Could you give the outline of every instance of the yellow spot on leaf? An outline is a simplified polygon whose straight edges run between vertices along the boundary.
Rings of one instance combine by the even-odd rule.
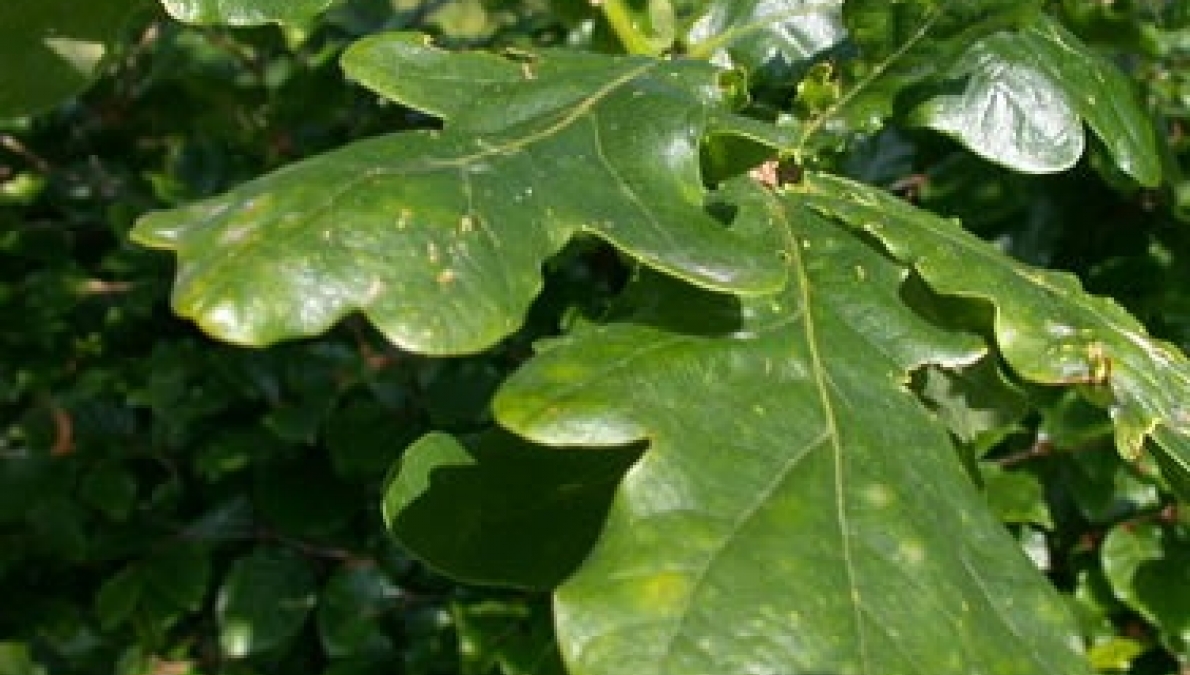
[[[684,602],[689,590],[689,580],[685,575],[675,572],[662,572],[646,578],[641,582],[639,600],[645,607],[670,607]]]

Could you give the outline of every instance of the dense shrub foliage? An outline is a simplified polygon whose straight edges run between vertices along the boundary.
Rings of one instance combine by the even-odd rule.
[[[1190,525],[1181,506],[1190,494],[1190,298],[1190,6],[1176,0],[681,1],[109,0],[87,4],[50,0],[1,8],[0,139],[0,598],[0,673],[650,674],[1183,673],[1190,658]]]

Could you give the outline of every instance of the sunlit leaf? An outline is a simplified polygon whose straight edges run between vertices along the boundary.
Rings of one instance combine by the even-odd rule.
[[[1172,485],[1186,495],[1190,479],[1190,360],[1174,346],[1151,337],[1139,322],[1111,299],[1085,293],[1077,279],[1068,273],[1038,269],[1016,262],[960,227],[957,222],[937,217],[879,190],[836,177],[812,175],[797,192],[816,209],[881,241],[891,255],[911,267],[938,293],[989,304],[994,310],[994,335],[1001,353],[1018,376],[1038,383],[1079,386],[1090,399],[1109,410],[1114,423],[1117,446],[1126,457],[1137,458],[1148,439],[1156,440],[1157,458]]]
[[[160,0],[166,10],[177,20],[197,24],[221,24],[239,26],[257,25],[267,23],[303,24],[332,4],[333,0]]]
[[[783,76],[787,77],[810,57],[838,43],[845,35],[841,19],[841,0],[715,0],[704,7],[687,33],[691,54],[709,56],[718,62],[765,73],[768,79],[776,81]]]
[[[949,77],[967,77],[962,94],[934,97],[915,113],[926,125],[953,135],[976,153],[1019,171],[1039,173],[1068,169],[1081,156],[1084,144],[1083,119],[1100,137],[1119,166],[1143,184],[1153,186],[1161,180],[1161,170],[1151,121],[1140,105],[1131,84],[1117,66],[1100,57],[1053,20],[1043,16],[1020,32],[995,34],[974,44],[949,71]]]
[[[583,329],[551,346],[514,375],[493,403],[499,421],[539,443],[604,446],[647,439],[649,448],[620,486],[602,536],[591,555],[556,593],[557,628],[568,664],[576,675],[767,673],[793,674],[1087,673],[1062,604],[990,513],[967,476],[946,434],[905,386],[910,371],[929,363],[953,367],[980,357],[980,340],[931,325],[908,308],[899,296],[904,270],[842,227],[760,188],[736,186],[730,202],[740,207],[737,222],[783,251],[792,282],[779,295],[743,300],[690,289],[657,277],[640,278],[631,309],[612,324]]]
[[[348,312],[363,311],[395,345],[439,355],[485,348],[517,328],[541,284],[540,265],[576,234],[587,233],[606,239],[643,262],[705,287],[752,294],[774,290],[784,281],[776,257],[728,232],[704,209],[698,146],[712,119],[726,117],[713,68],[703,63],[556,52],[521,63],[486,54],[450,54],[427,46],[420,37],[389,35],[361,40],[344,57],[348,74],[384,95],[445,118],[446,130],[403,133],[362,141],[248,183],[223,196],[143,218],[132,235],[143,244],[177,251],[180,267],[174,294],[174,308],[223,339],[252,345],[319,333]]]
[[[941,77],[975,40],[1028,21],[1035,15],[1040,3],[1036,0],[910,0],[894,3],[877,0],[850,0],[842,6],[843,23],[857,52],[841,66],[838,75],[840,95],[803,124],[798,148],[802,150],[814,147],[818,135],[833,136],[858,131],[875,131],[892,112],[895,100],[905,88]]]

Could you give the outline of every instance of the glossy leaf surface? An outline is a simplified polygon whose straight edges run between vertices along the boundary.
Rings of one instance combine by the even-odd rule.
[[[575,675],[766,673],[796,674],[1085,673],[1060,602],[991,515],[963,469],[945,432],[904,386],[909,371],[929,363],[956,366],[980,357],[983,345],[971,336],[942,331],[910,311],[898,296],[904,270],[846,230],[757,186],[737,187],[738,226],[754,229],[782,251],[790,268],[791,285],[781,294],[741,301],[690,289],[656,277],[639,280],[632,309],[616,323],[579,331],[543,352],[510,379],[493,404],[502,423],[536,441],[556,445],[615,445],[647,439],[650,447],[622,482],[600,540],[588,560],[555,594],[558,634]]]
[[[907,87],[938,78],[975,40],[1032,19],[1040,3],[1033,0],[911,0],[891,4],[878,0],[851,0],[843,4],[843,21],[858,57],[849,59],[839,77],[839,96],[805,123],[798,147],[802,149],[813,147],[815,134],[825,133],[828,137],[841,133],[876,130],[892,111],[895,99]]]
[[[444,118],[446,130],[403,133],[362,141],[247,184],[225,195],[142,219],[133,234],[141,244],[177,251],[180,269],[174,295],[175,309],[223,339],[254,345],[321,332],[346,313],[362,310],[395,345],[439,355],[480,350],[515,330],[541,285],[539,266],[576,234],[589,233],[604,238],[641,261],[705,287],[752,294],[771,291],[783,284],[783,272],[773,256],[731,234],[704,210],[698,159],[699,142],[711,119],[727,117],[712,67],[701,63],[556,52],[521,64],[489,54],[449,54],[428,46],[417,36],[387,35],[359,41],[344,58],[349,75],[390,98]]]
[[[0,63],[4,64],[0,74],[0,118],[27,114],[52,105],[82,90],[96,77],[105,58],[110,55],[125,24],[133,12],[144,5],[143,0],[97,0],[81,3],[70,0],[38,0],[33,2],[15,1],[0,3],[0,24],[4,31],[4,39],[0,40]]]
[[[951,221],[924,212],[880,190],[835,177],[814,174],[799,191],[811,206],[881,241],[892,256],[912,267],[936,292],[988,304],[994,309],[994,334],[1003,356],[1020,377],[1044,384],[1082,385],[1087,396],[1109,410],[1114,421],[1117,445],[1126,457],[1136,458],[1150,437],[1162,448],[1157,456],[1174,487],[1184,491],[1190,476],[1190,360],[1174,346],[1150,337],[1144,327],[1113,300],[1085,293],[1077,279],[1068,273],[1038,269],[1016,262]]]
[[[962,94],[936,97],[917,111],[926,125],[953,135],[976,153],[1020,171],[1040,173],[1068,169],[1083,154],[1082,119],[1100,137],[1119,166],[1143,184],[1153,186],[1160,182],[1161,172],[1152,124],[1140,105],[1130,83],[1117,66],[1100,57],[1052,19],[1041,17],[1024,31],[993,35],[973,45],[949,74],[969,78]]]
[[[810,57],[838,43],[845,35],[841,19],[841,2],[833,0],[716,0],[704,7],[687,33],[686,39],[692,54],[710,56],[718,62],[765,73],[774,78],[789,74],[793,66],[800,64]]]
[[[166,10],[177,20],[197,24],[218,24],[238,26],[245,26],[269,23],[303,24],[332,4],[333,0],[160,0]]]
[[[298,633],[315,601],[315,593],[313,573],[308,562],[298,555],[280,549],[261,549],[234,562],[220,589],[216,609],[220,629],[219,640],[223,652],[234,659],[273,649]]]

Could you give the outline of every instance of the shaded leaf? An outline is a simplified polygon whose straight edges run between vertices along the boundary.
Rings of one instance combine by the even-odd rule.
[[[362,508],[358,496],[358,486],[347,483],[338,478],[323,457],[304,457],[300,460],[268,467],[257,474],[253,491],[253,503],[261,518],[278,531],[287,535],[306,538],[324,536],[335,531],[349,521]]]
[[[1017,262],[950,221],[918,209],[883,191],[836,177],[812,175],[799,187],[799,194],[814,208],[881,241],[893,257],[910,266],[938,293],[990,304],[994,309],[994,337],[1005,359],[1019,377],[1043,384],[1080,385],[1088,398],[1111,411],[1118,448],[1126,457],[1137,458],[1149,437],[1157,442],[1156,458],[1173,487],[1190,496],[1190,362],[1176,347],[1150,337],[1142,325],[1111,299],[1087,294],[1072,274],[1034,268]]]
[[[1161,494],[1152,480],[1143,480],[1136,475],[1135,468],[1128,464],[1113,451],[1109,443],[1100,447],[1069,453],[1056,468],[1070,498],[1083,517],[1093,523],[1107,523],[1160,506]]]
[[[504,601],[494,599],[477,602],[455,602],[452,609],[459,638],[459,650],[462,663],[462,675],[486,675],[495,671],[505,675],[566,675],[551,628],[549,607],[546,603],[520,600]]]
[[[930,368],[925,371],[920,389],[921,396],[960,441],[971,449],[973,456],[980,456],[1019,427],[1019,423],[1029,411],[1028,401],[1023,392],[1007,380],[994,360],[984,359],[971,366],[953,370]]]
[[[1040,173],[1059,171],[1071,167],[1083,153],[1084,136],[1080,120],[1085,120],[1107,147],[1119,166],[1144,185],[1156,186],[1162,175],[1152,122],[1141,107],[1130,82],[1116,66],[1092,51],[1054,20],[1042,14],[1022,32],[995,34],[971,46],[950,72],[950,76],[968,78],[963,94],[934,97],[914,114],[928,126],[950,134],[978,154],[1019,171]]]
[[[1063,605],[993,517],[968,479],[945,432],[905,387],[908,371],[928,363],[956,366],[981,356],[980,341],[930,325],[907,308],[898,296],[904,270],[843,229],[760,188],[736,186],[740,226],[766,221],[790,266],[792,284],[780,294],[742,301],[740,329],[727,334],[675,331],[656,319],[676,303],[690,316],[721,314],[735,299],[675,289],[673,281],[643,277],[653,301],[619,323],[587,328],[561,340],[513,375],[493,403],[498,420],[539,443],[606,446],[647,439],[650,448],[624,478],[596,549],[555,594],[556,625],[568,664],[575,675],[769,673],[794,674],[1086,673]]]
[[[5,64],[0,74],[0,118],[29,114],[50,106],[82,90],[98,75],[105,58],[110,55],[124,26],[134,11],[144,6],[143,0],[91,0],[81,3],[70,0],[38,0],[34,2],[14,1],[0,3],[0,24],[4,30],[4,39],[0,41],[0,63]]]
[[[209,556],[201,547],[187,544],[178,544],[165,548],[137,565],[147,597],[163,606],[163,613],[173,616],[182,611],[196,612],[201,608],[206,595],[210,574]]]
[[[101,626],[106,630],[110,630],[129,618],[135,610],[142,590],[142,582],[134,566],[130,566],[106,579],[99,589],[96,598],[95,609]]]
[[[1140,522],[1114,527],[1102,543],[1101,556],[1104,572],[1117,596],[1129,606],[1161,629],[1163,638],[1175,651],[1183,651],[1190,647],[1190,582],[1190,541],[1183,532],[1152,522]]]
[[[238,26],[258,25],[268,23],[303,24],[331,5],[334,0],[160,0],[167,12],[174,18],[180,21],[198,24],[220,24]]]
[[[183,613],[199,611],[205,598],[209,579],[209,558],[198,546],[174,544],[146,558],[136,561],[105,581],[98,592],[96,600],[96,612],[102,625],[109,630],[123,622],[135,619],[135,626],[162,631],[175,623]]]
[[[992,462],[982,462],[980,466],[980,474],[990,507],[997,518],[1008,523],[1022,523],[1038,525],[1053,530],[1054,524],[1045,500],[1043,486],[1038,476],[1023,470],[1009,471]]]
[[[630,449],[592,453],[560,453],[535,447],[508,435],[488,435],[468,448],[446,435],[434,433],[423,438],[408,449],[386,489],[383,508],[388,527],[401,542],[428,563],[454,577],[471,582],[550,590],[577,566],[596,539],[617,482],[638,453]]]
[[[397,346],[440,354],[481,350],[517,328],[541,284],[540,265],[579,232],[601,236],[645,263],[706,287],[752,294],[774,290],[784,281],[775,258],[724,229],[703,207],[705,190],[700,183],[698,145],[712,118],[728,117],[715,82],[716,70],[704,63],[557,52],[519,63],[484,53],[449,54],[429,47],[417,36],[381,35],[357,42],[343,58],[349,75],[390,98],[446,118],[446,131],[402,133],[359,142],[244,185],[225,195],[140,220],[133,236],[145,245],[176,250],[180,261],[173,306],[215,335],[234,342],[257,344],[321,332],[349,311],[363,311]]]
[[[315,601],[314,577],[308,563],[299,556],[280,550],[262,548],[234,562],[219,591],[215,611],[219,624],[219,644],[228,657],[239,658],[273,649],[298,633]]]
[[[374,566],[351,566],[338,569],[322,589],[317,612],[317,624],[322,643],[328,655],[333,658],[391,652],[393,648],[392,640],[386,635],[379,618],[387,609],[391,608],[401,592],[383,572]]]
[[[87,473],[80,486],[80,495],[81,499],[113,520],[122,520],[127,517],[135,502],[136,496],[136,483],[132,474],[123,467],[115,464],[104,464]]]
[[[397,413],[377,402],[362,401],[351,403],[333,412],[323,430],[323,440],[330,452],[330,459],[336,475],[342,478],[355,478],[365,476],[382,476],[398,457],[401,451],[415,439],[416,429],[404,424]]]

